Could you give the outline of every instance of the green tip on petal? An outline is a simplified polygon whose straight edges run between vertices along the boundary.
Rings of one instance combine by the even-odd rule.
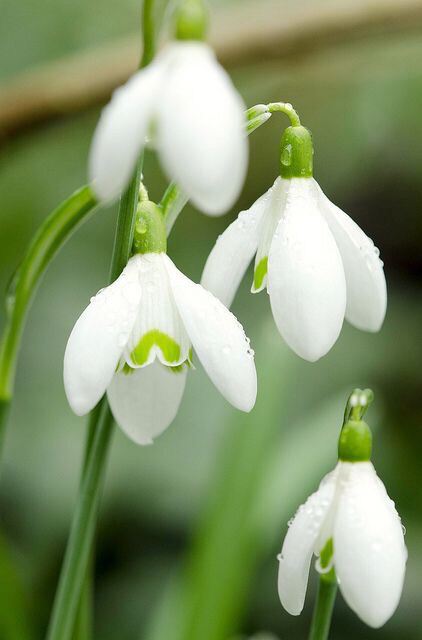
[[[167,237],[165,223],[159,206],[150,201],[141,201],[138,206],[134,234],[134,251],[141,254],[152,253],[165,253],[167,248]]]
[[[192,40],[201,41],[205,40],[208,27],[208,13],[203,0],[181,0],[175,16],[175,35],[177,40]]]
[[[267,274],[268,264],[268,256],[264,256],[266,257],[262,258],[256,267],[254,272],[254,276],[253,287],[255,291],[259,290],[262,286],[264,279]]]
[[[286,179],[297,178],[308,178],[313,176],[313,150],[312,135],[308,129],[300,125],[301,126],[290,126],[284,132],[281,140],[280,155],[281,168],[280,173],[281,177]]]
[[[333,554],[333,542],[332,538],[329,538],[326,543],[321,552],[320,553],[320,566],[324,569],[328,567],[331,561]]]
[[[131,354],[131,358],[134,364],[138,366],[144,365],[148,360],[151,348],[155,346],[160,349],[164,359],[170,364],[173,362],[177,362],[180,358],[181,349],[179,344],[175,340],[165,333],[155,329],[143,335],[138,344]]]

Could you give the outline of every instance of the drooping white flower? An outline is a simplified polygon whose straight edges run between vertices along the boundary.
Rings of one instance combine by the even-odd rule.
[[[140,444],[148,444],[172,422],[180,404],[191,359],[190,353],[192,346],[211,380],[226,399],[235,407],[244,411],[251,411],[256,399],[256,373],[253,354],[242,327],[235,317],[210,293],[184,276],[165,253],[146,253],[133,256],[118,279],[95,296],[77,321],[69,338],[64,359],[64,384],[69,403],[76,415],[84,415],[96,405],[106,390],[115,419],[129,437]]]
[[[402,592],[407,554],[400,518],[371,462],[339,462],[336,468],[323,479],[318,490],[301,506],[290,524],[279,558],[278,592],[282,605],[291,615],[299,615],[303,609],[312,554],[319,555],[329,540],[333,541],[331,562],[323,569],[317,559],[316,567],[322,573],[334,568],[342,594],[347,603],[364,622],[372,627],[380,627],[392,616],[398,604]]]
[[[310,361],[316,361],[329,351],[338,338],[345,317],[351,324],[362,330],[375,332],[380,329],[385,315],[387,298],[385,277],[378,250],[372,241],[349,216],[338,208],[326,197],[313,177],[277,178],[272,187],[247,211],[243,211],[218,239],[207,261],[202,278],[202,285],[229,306],[248,266],[255,254],[255,268],[252,292],[258,292],[267,287],[274,319],[281,334],[289,346],[300,356]]]
[[[244,106],[229,77],[217,61],[211,47],[199,41],[179,41],[168,44],[149,66],[133,75],[129,81],[115,92],[110,103],[104,109],[95,133],[90,155],[89,170],[95,193],[103,200],[110,200],[118,196],[129,180],[147,135],[151,132],[165,170],[169,177],[177,182],[194,204],[207,213],[218,214],[225,212],[235,201],[243,184],[247,166],[248,149],[244,125]]]

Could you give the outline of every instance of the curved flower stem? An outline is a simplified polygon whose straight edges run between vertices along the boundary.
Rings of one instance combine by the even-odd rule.
[[[332,568],[328,573],[320,575],[317,597],[313,614],[310,633],[309,640],[327,640],[329,635],[331,621],[337,590],[337,582],[334,570]]]
[[[282,113],[288,116],[293,127],[301,126],[300,116],[290,103],[280,102],[274,102],[267,104],[259,104],[250,108],[245,112],[246,120],[246,130],[249,135],[251,133],[257,128],[266,122],[270,118],[273,113]]]
[[[45,220],[35,235],[21,264],[13,278],[7,296],[7,318],[0,345],[0,446],[3,439],[9,407],[13,394],[17,360],[23,331],[28,310],[38,285],[47,268],[59,250],[75,230],[95,209],[97,202],[89,186],[85,186],[77,191],[55,209]]]
[[[299,116],[297,112],[290,103],[278,102],[270,103],[267,105],[269,113],[273,113],[280,112],[288,116],[291,122],[291,126],[301,126],[301,122]]]
[[[159,204],[166,224],[167,236],[170,233],[173,226],[176,221],[178,216],[188,201],[188,197],[183,193],[175,182],[171,182],[167,188]]]

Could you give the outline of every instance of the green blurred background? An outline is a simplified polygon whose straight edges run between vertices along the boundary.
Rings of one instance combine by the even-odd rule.
[[[336,461],[336,442],[347,395],[354,386],[374,388],[376,400],[367,417],[375,431],[374,462],[406,525],[409,563],[402,601],[393,619],[377,632],[364,626],[338,596],[330,638],[422,639],[421,362],[422,303],[418,286],[421,262],[422,31],[409,24],[409,29],[390,29],[387,35],[352,38],[277,59],[257,56],[256,61],[229,69],[247,104],[279,100],[292,101],[315,136],[315,175],[327,194],[354,217],[381,250],[389,288],[389,306],[385,325],[378,335],[365,334],[346,325],[331,353],[316,364],[304,363],[286,348],[275,329],[266,295],[250,295],[251,272],[243,283],[233,307],[254,344],[259,381],[258,403],[250,415],[239,414],[222,399],[199,366],[191,376],[179,417],[153,447],[138,448],[116,429],[103,499],[96,552],[95,639],[108,640],[241,640],[264,629],[282,640],[306,638],[315,593],[316,573],[312,571],[306,606],[301,618],[292,618],[281,609],[276,591],[277,557],[290,517]],[[87,421],[74,416],[66,403],[62,381],[63,352],[71,327],[93,294],[106,283],[116,208],[99,211],[69,242],[48,271],[29,314],[19,364],[15,399],[6,441],[0,487],[0,640],[37,640],[45,631],[76,494]],[[86,158],[100,106],[3,137],[0,150],[0,285],[3,292],[33,233],[48,213],[73,190],[86,181]],[[5,86],[17,73],[134,32],[139,22],[139,0],[43,0],[3,0],[0,30],[0,81]],[[236,209],[223,218],[210,219],[189,208],[182,212],[169,242],[169,253],[179,267],[194,280],[199,280],[204,262],[215,240],[240,208],[247,208],[276,178],[282,118],[276,116],[252,136],[249,176]],[[166,182],[152,153],[147,157],[144,175],[153,197],[159,199]],[[324,0],[300,1],[293,8],[299,14],[309,4],[328,6]],[[283,10],[293,3],[278,2],[273,19],[283,21]]]

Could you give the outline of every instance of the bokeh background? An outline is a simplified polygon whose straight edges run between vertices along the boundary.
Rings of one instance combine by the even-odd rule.
[[[382,630],[369,630],[337,597],[331,639],[422,639],[421,348],[422,304],[418,280],[421,266],[422,12],[418,1],[286,0],[212,1],[213,36],[246,103],[291,100],[315,136],[315,175],[331,199],[347,210],[380,247],[388,281],[389,305],[385,326],[378,335],[363,334],[346,324],[334,349],[316,365],[303,362],[287,349],[275,329],[266,294],[250,295],[251,271],[243,283],[233,306],[255,347],[259,384],[258,404],[249,416],[235,411],[221,397],[199,367],[191,376],[181,410],[172,427],[150,447],[138,448],[116,429],[99,521],[95,569],[95,639],[108,640],[240,640],[264,630],[283,640],[307,638],[318,575],[312,570],[305,610],[298,619],[283,612],[276,593],[277,557],[290,517],[336,461],[336,443],[347,395],[354,386],[374,388],[376,400],[367,417],[375,432],[374,462],[403,518],[410,557],[402,601],[395,616]],[[35,640],[44,636],[76,494],[87,423],[72,414],[66,402],[62,381],[62,355],[71,328],[92,294],[106,283],[116,215],[115,207],[99,211],[66,245],[47,272],[30,311],[19,362],[16,393],[3,456],[0,489],[0,640]],[[4,291],[32,235],[48,213],[86,179],[86,159],[93,130],[105,97],[89,98],[98,77],[78,62],[80,53],[100,62],[105,76],[115,74],[127,38],[136,37],[140,16],[139,0],[43,0],[3,0],[0,29],[0,248],[0,287]],[[274,118],[250,138],[250,173],[236,209],[221,219],[208,218],[189,207],[180,215],[169,243],[169,253],[181,269],[195,281],[216,238],[241,208],[246,208],[271,185],[277,175],[279,138],[286,123],[281,115]],[[10,116],[27,107],[30,98],[41,94],[39,68],[48,69],[45,91],[69,91],[85,72],[83,99],[75,100],[70,113],[65,99],[58,118],[40,111],[10,127]],[[153,197],[159,199],[166,182],[153,155],[148,153],[144,176]],[[249,44],[232,52],[230,43],[250,29]],[[257,41],[256,30],[268,24],[269,35]],[[128,75],[137,63],[134,57],[120,73]],[[24,79],[26,98],[13,90]],[[110,45],[117,56],[103,54]],[[8,97],[9,121],[3,114]]]

